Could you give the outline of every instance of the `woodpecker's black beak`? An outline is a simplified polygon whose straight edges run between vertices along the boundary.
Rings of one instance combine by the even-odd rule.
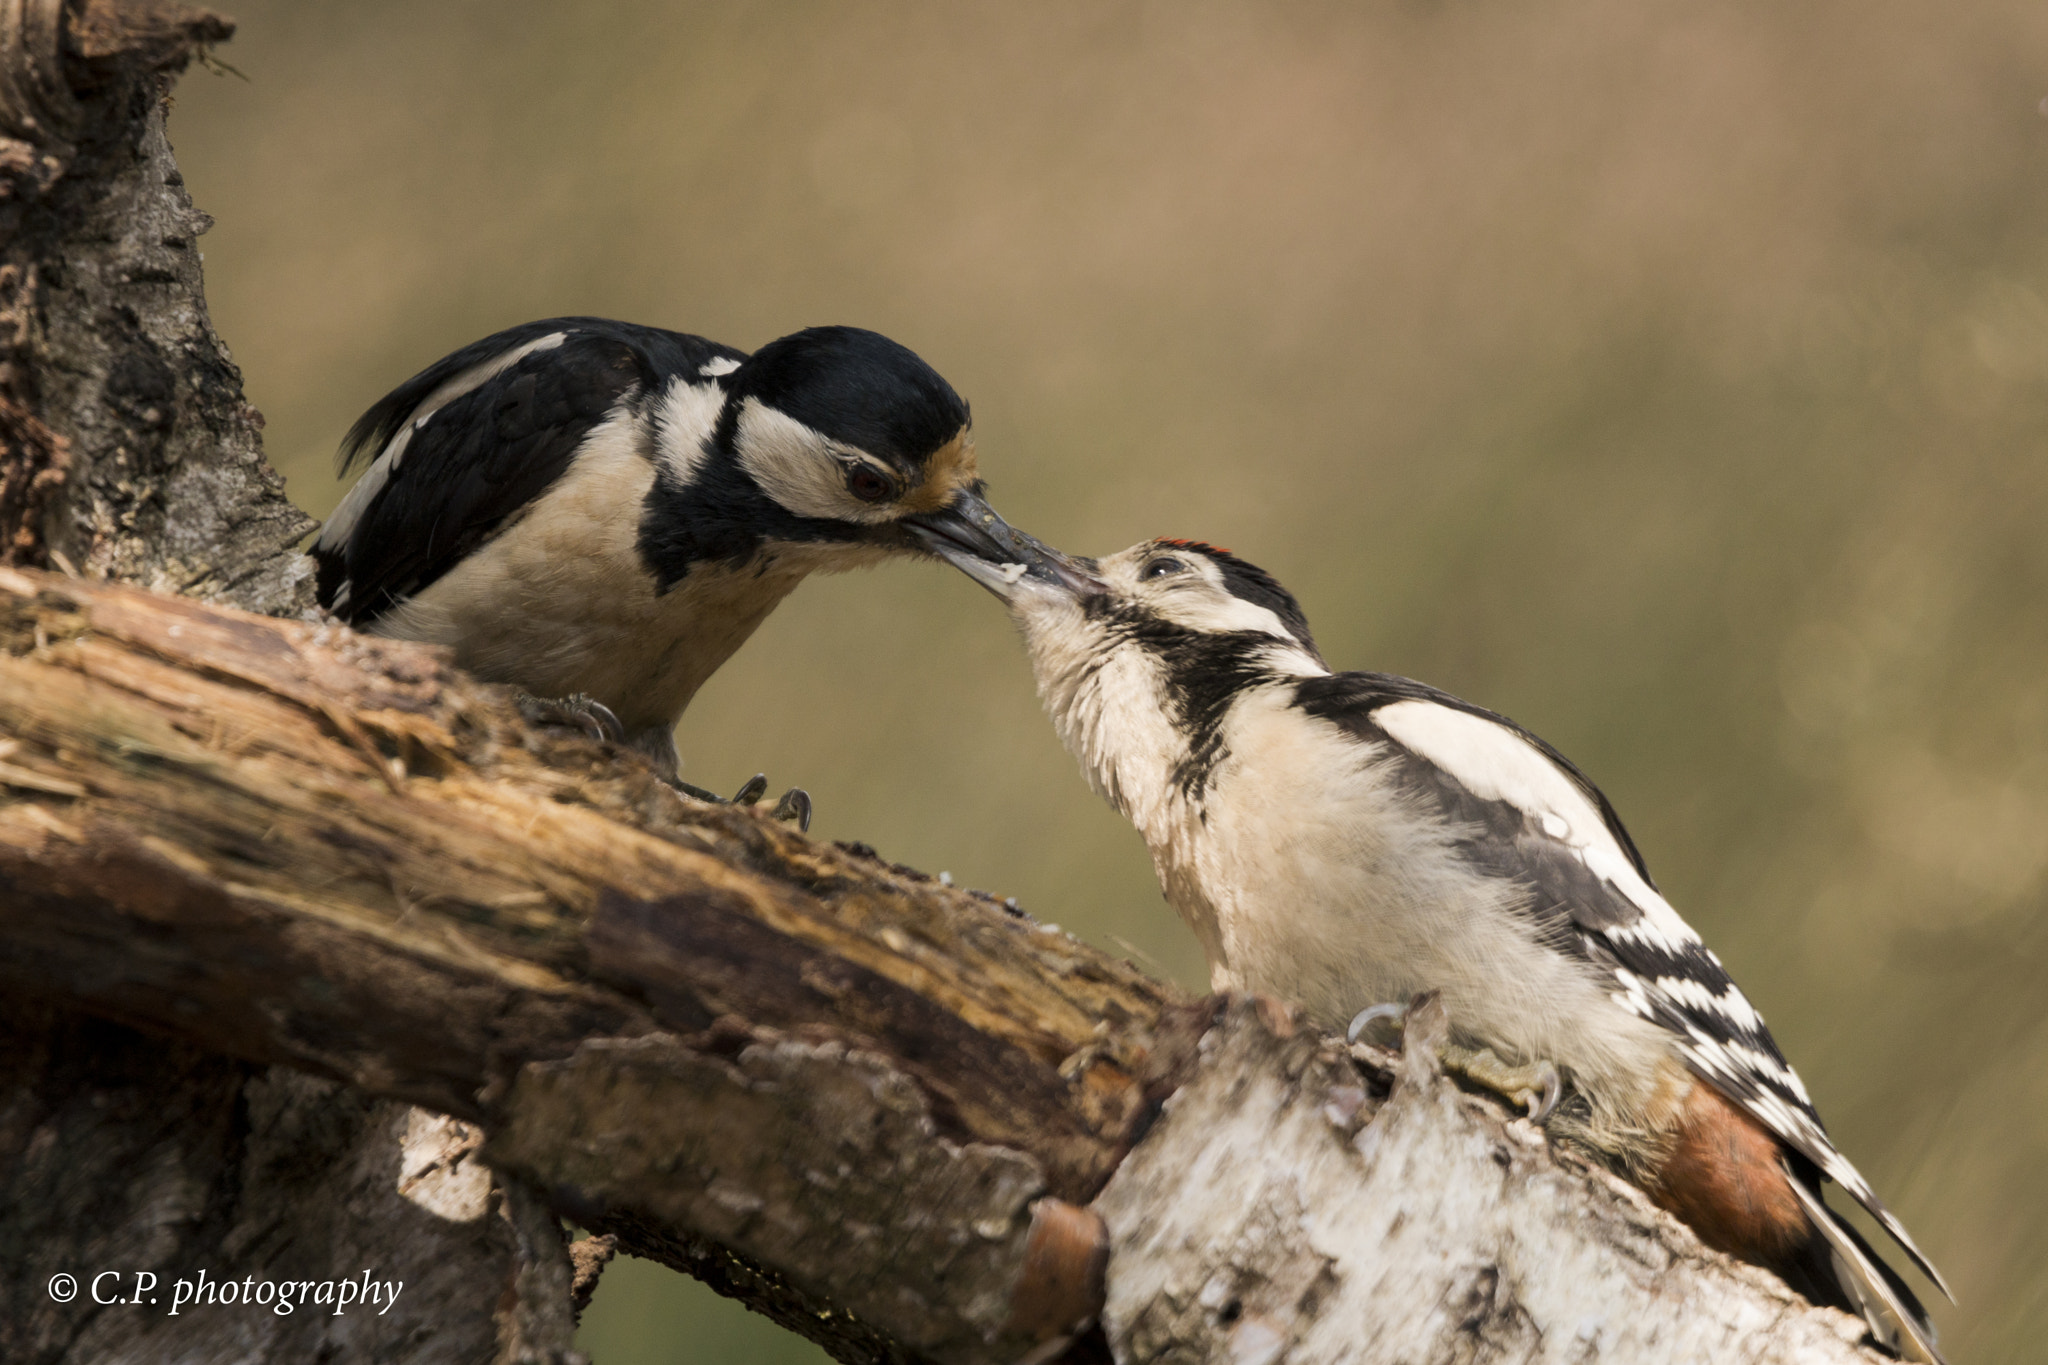
[[[957,564],[961,554],[999,564],[1018,562],[1017,542],[1025,537],[1008,525],[980,495],[962,490],[942,510],[903,518],[899,524],[917,546]]]
[[[1071,558],[1007,524],[979,495],[962,492],[942,511],[905,518],[900,524],[916,544],[945,560],[1007,602],[1024,583],[1053,588],[1080,597],[1102,592],[1105,585],[1090,570],[1091,566]]]

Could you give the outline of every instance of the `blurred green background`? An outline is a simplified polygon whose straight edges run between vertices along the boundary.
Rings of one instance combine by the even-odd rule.
[[[2037,4],[1322,3],[762,4],[432,2],[241,3],[229,60],[248,82],[193,72],[181,85],[171,131],[196,200],[220,219],[206,245],[212,306],[298,501],[322,515],[339,495],[328,464],[342,430],[375,396],[443,353],[501,326],[555,313],[606,313],[753,346],[810,323],[865,324],[918,349],[970,399],[995,502],[1013,521],[1079,553],[1172,533],[1229,544],[1297,590],[1334,665],[1408,672],[1516,716],[1574,756],[1617,801],[1664,887],[1764,1010],[1839,1138],[1955,1282],[1963,1306],[1938,1314],[1957,1364],[2036,1358],[2048,1327],[2048,313],[2048,10]],[[818,829],[973,884],[1198,986],[1199,953],[1159,898],[1139,840],[1087,792],[1036,708],[1019,648],[987,595],[936,566],[903,565],[805,586],[703,693],[680,732],[691,780],[729,790],[757,769],[814,793]],[[808,1348],[657,1266],[614,1267],[583,1333],[599,1365],[813,1357]]]

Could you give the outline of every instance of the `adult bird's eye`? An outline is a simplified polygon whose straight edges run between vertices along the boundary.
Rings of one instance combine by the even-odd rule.
[[[1181,572],[1187,567],[1182,560],[1172,557],[1161,557],[1148,562],[1140,573],[1140,581],[1149,581]]]
[[[847,483],[849,491],[861,501],[872,503],[885,500],[895,491],[891,480],[871,466],[864,464],[854,465],[849,473]]]

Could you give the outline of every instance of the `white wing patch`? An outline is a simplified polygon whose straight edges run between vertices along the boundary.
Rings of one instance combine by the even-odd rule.
[[[532,354],[557,348],[563,344],[570,333],[562,331],[550,333],[511,349],[488,361],[478,364],[446,381],[429,395],[410,416],[409,423],[417,427],[440,408],[477,388]]]
[[[1610,940],[1618,953],[1637,962],[1668,960],[1673,971],[1637,971],[1617,964],[1615,1000],[1636,1015],[1673,1031],[1675,1045],[1693,1069],[1787,1143],[1807,1156],[1873,1214],[1946,1293],[1946,1287],[1895,1217],[1877,1199],[1868,1183],[1825,1135],[1802,1080],[1773,1050],[1764,1021],[1692,929],[1641,876],[1586,792],[1546,754],[1515,731],[1470,712],[1419,698],[1376,707],[1372,717],[1383,731],[1483,799],[1506,802],[1522,811],[1531,825],[1574,851],[1584,864],[1641,912],[1640,919],[1592,931]],[[1698,976],[1676,974],[1690,964],[1706,968]],[[1715,1022],[1730,1036],[1716,1036],[1706,1025]]]
[[[508,350],[445,381],[408,414],[407,419],[332,512],[316,542],[316,550],[336,553],[350,538],[365,511],[399,467],[410,439],[441,408],[484,384],[528,356],[561,346],[570,333],[556,331]],[[344,583],[336,594],[334,605],[337,610],[347,606],[349,585]]]
[[[316,542],[316,549],[325,552],[338,552],[351,538],[364,512],[384,487],[395,470],[416,428],[410,420],[388,443],[378,457],[348,490],[326,522]],[[336,596],[334,609],[339,610],[346,605],[348,586],[345,582]]]
[[[1700,943],[1697,935],[1638,873],[1586,792],[1544,753],[1516,732],[1474,713],[1415,698],[1377,707],[1372,718],[1387,734],[1433,764],[1481,798],[1508,802],[1578,854],[1590,869],[1607,880],[1643,913],[1640,920],[1622,931],[1652,943],[1680,947]]]
[[[1643,1018],[1670,1025],[1672,1015],[1713,1015],[1744,1033],[1761,1033],[1765,1024],[1694,931],[1640,875],[1584,789],[1542,751],[1519,734],[1484,717],[1419,698],[1386,704],[1374,711],[1374,719],[1387,734],[1433,764],[1482,799],[1504,801],[1522,811],[1530,823],[1573,850],[1586,866],[1642,913],[1632,922],[1606,926],[1597,931],[1618,942],[1635,944],[1675,967],[1691,959],[1709,964],[1718,980],[1617,968],[1616,1000]],[[1804,1088],[1782,1063],[1746,1047],[1743,1054],[1755,1060],[1754,1072],[1774,1078],[1804,1099]],[[1741,1074],[1729,1058],[1715,1058],[1720,1074]]]
[[[1520,810],[1536,825],[1574,851],[1592,872],[1604,879],[1642,912],[1639,920],[1607,931],[1677,954],[1701,944],[1697,934],[1638,872],[1589,796],[1564,770],[1520,734],[1480,715],[1416,698],[1377,707],[1372,716],[1381,729],[1483,799],[1505,801]]]
[[[721,377],[739,369],[742,362],[729,357],[716,357],[699,367],[698,373],[703,376],[714,378]]]

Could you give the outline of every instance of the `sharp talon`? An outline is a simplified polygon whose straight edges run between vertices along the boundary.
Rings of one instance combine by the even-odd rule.
[[[766,793],[768,783],[765,774],[757,774],[749,780],[733,795],[730,803],[734,805],[753,805]]]
[[[725,804],[725,799],[708,790],[675,778],[669,780],[671,785],[685,795],[701,801],[717,804]]]
[[[1404,1020],[1407,1010],[1406,1004],[1384,1003],[1369,1007],[1355,1016],[1347,1029],[1347,1042],[1355,1043],[1374,1022],[1383,1019]]]
[[[516,703],[522,715],[531,725],[572,728],[597,741],[624,744],[628,740],[623,725],[609,708],[582,692],[559,698],[544,698],[522,693],[517,694]]]
[[[626,731],[615,713],[601,703],[586,697],[579,697],[580,704],[588,717],[595,722],[600,732],[599,738],[621,745],[626,742]]]
[[[1527,1116],[1533,1124],[1542,1125],[1554,1111],[1562,1096],[1562,1082],[1560,1074],[1554,1064],[1546,1060],[1537,1063],[1536,1070],[1541,1090],[1529,1092],[1525,1100],[1529,1107]]]
[[[771,814],[774,819],[796,824],[800,832],[808,832],[812,814],[812,802],[807,792],[800,788],[791,788],[782,794]]]

